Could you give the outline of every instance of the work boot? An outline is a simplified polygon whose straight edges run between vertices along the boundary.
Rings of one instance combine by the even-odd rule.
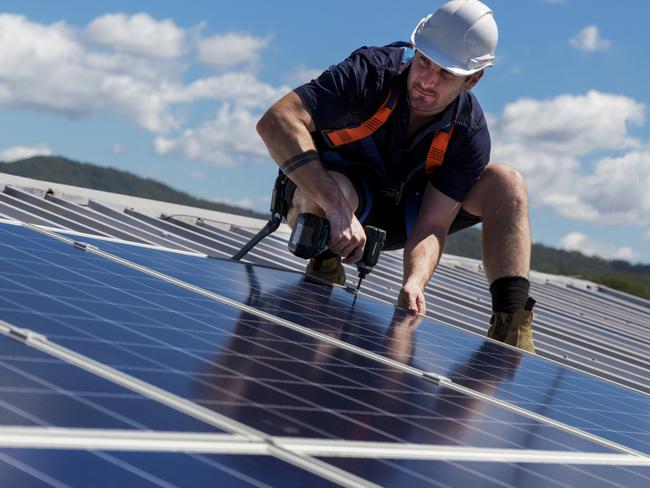
[[[487,335],[489,337],[535,354],[535,349],[532,334],[532,322],[533,316],[532,309],[535,302],[532,298],[529,298],[524,309],[511,313],[496,312],[491,316],[490,325]]]
[[[344,268],[341,262],[341,257],[334,255],[323,259],[318,257],[310,259],[305,271],[305,275],[316,277],[334,284],[344,285],[346,281],[346,277]]]

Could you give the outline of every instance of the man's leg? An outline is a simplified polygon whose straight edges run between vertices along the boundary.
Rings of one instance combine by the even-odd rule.
[[[333,254],[328,250],[319,256],[310,260],[304,274],[319,278],[329,282],[344,285],[346,280],[345,271],[341,262],[341,257]],[[311,200],[307,194],[296,187],[290,207],[288,211],[287,221],[292,228],[298,215],[302,213],[310,213],[324,217],[324,211]],[[327,171],[336,182],[351,208],[357,209],[359,202],[359,197],[355,188],[349,178],[340,172],[332,171]]]
[[[482,218],[483,232],[482,255],[487,277],[490,284],[494,313],[488,335],[534,353],[532,338],[532,302],[528,299],[529,289],[528,275],[530,267],[531,242],[528,218],[528,204],[526,187],[522,176],[516,171],[506,166],[491,163],[472,189],[463,204],[463,208],[468,212]]]

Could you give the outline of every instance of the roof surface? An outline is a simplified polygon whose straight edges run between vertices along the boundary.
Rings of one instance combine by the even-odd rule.
[[[641,486],[650,482],[650,414],[648,348],[650,341],[650,302],[577,279],[531,273],[532,295],[536,298],[535,337],[538,355],[532,355],[484,338],[491,307],[485,279],[478,261],[445,255],[427,289],[427,317],[413,317],[393,306],[401,281],[401,253],[385,253],[356,296],[351,290],[356,286],[356,269],[347,267],[348,287],[331,286],[304,279],[304,262],[287,252],[287,227],[261,242],[241,263],[230,260],[264,222],[208,211],[3,175],[4,191],[0,194],[1,242],[0,352],[0,478],[18,486],[83,486],[77,467],[103,487],[122,479],[127,485],[206,486],[217,480],[241,486],[331,485],[541,486],[591,484],[598,486]]]

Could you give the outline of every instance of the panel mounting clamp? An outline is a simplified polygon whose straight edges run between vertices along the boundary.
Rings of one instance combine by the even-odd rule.
[[[433,381],[442,386],[447,385],[451,385],[454,383],[453,382],[450,378],[440,375],[429,372],[424,372],[423,376],[428,379]]]
[[[76,241],[72,242],[73,247],[86,251],[87,250],[94,250],[96,251],[100,249],[98,247],[88,243]]]
[[[43,342],[47,341],[47,337],[41,334],[37,333],[32,330],[10,326],[8,332],[8,337],[12,338],[16,340],[25,344],[33,343],[35,341],[39,341]]]

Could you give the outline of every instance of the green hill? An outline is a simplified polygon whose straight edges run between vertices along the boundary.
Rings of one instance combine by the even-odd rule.
[[[10,163],[0,163],[0,172],[35,179],[117,193],[191,206],[252,217],[267,218],[266,214],[230,205],[196,198],[151,179],[140,177],[128,172],[74,161],[61,157],[38,156]]]
[[[635,265],[619,260],[609,261],[602,258],[587,256],[576,251],[567,251],[557,249],[540,244],[533,244],[531,256],[531,268],[538,271],[554,274],[579,277],[648,299],[650,299],[650,265]],[[477,229],[469,229],[447,237],[445,251],[451,254],[480,259],[481,255],[481,232]]]
[[[10,163],[0,163],[0,172],[42,180],[141,197],[241,215],[266,219],[267,215],[225,204],[199,199],[148,178],[143,178],[127,172],[74,161],[65,158],[40,156]],[[635,265],[622,261],[608,261],[601,258],[586,256],[580,253],[561,250],[534,243],[532,251],[532,269],[549,273],[580,277],[624,291],[650,300],[650,265]],[[451,254],[480,259],[480,230],[470,229],[448,237],[445,251]]]

